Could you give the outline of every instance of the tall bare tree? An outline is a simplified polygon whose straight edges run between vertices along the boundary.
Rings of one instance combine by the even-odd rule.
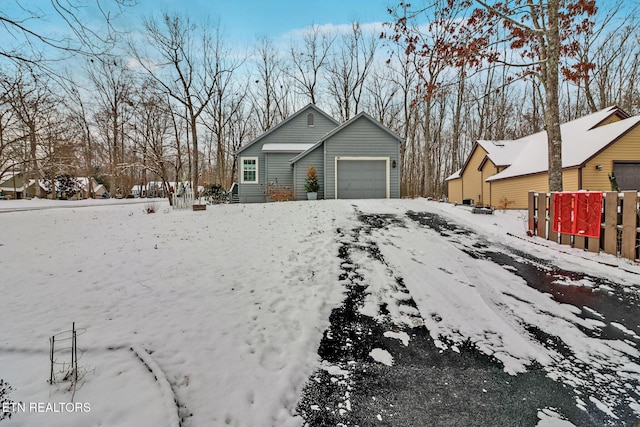
[[[109,176],[110,190],[114,195],[118,194],[124,196],[129,193],[122,178],[122,170],[125,159],[125,124],[131,115],[131,108],[133,104],[133,74],[122,61],[107,58],[106,60],[90,61],[87,66],[88,75],[94,89],[93,93],[96,99],[97,110],[95,116],[104,146],[106,150],[109,163]]]
[[[149,53],[133,42],[128,43],[139,63],[156,82],[178,103],[185,108],[191,139],[191,180],[194,194],[197,198],[200,172],[198,119],[214,95],[218,78],[223,70],[216,70],[214,66],[215,51],[218,44],[214,40],[206,27],[199,27],[192,23],[189,18],[164,13],[160,22],[152,18],[144,19],[144,25],[148,47],[153,48],[153,53]],[[216,31],[216,38],[221,35]]]
[[[215,86],[214,95],[205,110],[207,119],[203,121],[205,127],[210,131],[210,137],[208,143],[208,165],[211,169],[208,183],[214,183],[228,188],[231,184],[235,149],[234,151],[231,146],[231,129],[235,120],[242,115],[242,107],[248,95],[247,86],[238,81],[238,71],[244,61],[237,59],[237,55],[232,55],[230,48],[224,46],[224,41],[218,37],[212,63],[215,72],[218,76]],[[215,166],[211,158],[215,152]]]
[[[56,102],[51,85],[51,79],[20,63],[16,67],[16,74],[10,78],[4,78],[0,79],[6,102],[10,105],[19,123],[20,138],[25,142],[25,155],[24,162],[26,166],[25,179],[33,179],[37,181],[43,177],[42,163],[44,159],[42,153],[43,141],[46,134],[50,116],[54,114],[54,109]],[[36,197],[42,197],[40,186],[36,184]]]
[[[327,66],[332,47],[336,39],[336,35],[321,31],[320,26],[314,25],[305,32],[302,38],[302,45],[299,46],[292,42],[289,51],[292,63],[292,67],[289,71],[289,75],[296,83],[302,95],[308,97],[311,104],[317,104],[318,100],[319,82],[323,68]]]
[[[64,77],[55,66],[56,63],[74,56],[81,56],[94,58],[108,55],[117,41],[117,33],[113,24],[114,19],[136,4],[136,0],[118,0],[89,2],[85,0],[52,0],[37,2],[37,6],[14,0],[11,8],[7,0],[0,11],[0,39],[4,40],[0,48],[0,56],[16,63],[27,64],[32,67],[37,67],[52,77]],[[49,22],[59,20],[63,28],[63,32],[47,33],[39,23],[45,21]],[[87,18],[96,16],[84,12],[90,8],[101,16],[104,26],[97,27],[94,20],[90,25]]]
[[[328,65],[329,76],[328,83],[328,90],[333,99],[334,106],[339,119],[345,122],[360,112],[360,105],[365,85],[365,81],[370,73],[378,41],[377,37],[364,31],[358,22],[352,22],[351,31],[341,37],[341,42]]]
[[[289,88],[286,80],[285,65],[280,53],[271,39],[264,37],[258,40],[258,44],[255,49],[256,57],[254,85],[252,90],[253,106],[255,116],[262,131],[266,131],[290,115]]]

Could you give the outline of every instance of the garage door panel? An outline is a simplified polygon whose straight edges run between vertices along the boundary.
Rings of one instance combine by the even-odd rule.
[[[614,171],[618,185],[619,185],[621,191],[630,190],[640,191],[640,162],[614,162]]]
[[[349,199],[386,198],[387,191],[386,160],[339,160],[337,163],[338,167],[337,174],[338,194],[338,198]]]

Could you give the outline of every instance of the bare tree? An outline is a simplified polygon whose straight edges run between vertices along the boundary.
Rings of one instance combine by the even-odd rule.
[[[592,59],[595,65],[592,75],[584,81],[584,87],[585,97],[591,111],[596,111],[611,105],[616,104],[629,112],[638,111],[638,92],[639,88],[637,78],[640,67],[640,50],[638,46],[640,35],[637,25],[629,25],[616,29],[605,35],[604,39],[596,48]]]
[[[94,190],[91,184],[91,179],[96,172],[96,166],[94,161],[96,148],[94,145],[94,135],[92,131],[91,114],[90,106],[88,100],[89,96],[87,91],[74,82],[74,78],[70,76],[63,81],[71,83],[64,89],[67,95],[65,99],[65,106],[68,112],[70,122],[74,124],[77,129],[77,137],[82,147],[84,164],[84,175],[89,179],[88,188],[88,198],[94,198]]]
[[[7,7],[0,11],[0,37],[3,41],[0,51],[0,56],[17,63],[27,64],[33,67],[39,67],[53,78],[62,76],[53,66],[56,62],[74,55],[89,57],[97,57],[106,55],[116,43],[117,33],[113,25],[114,18],[125,12],[129,7],[135,4],[136,0],[114,0],[110,1],[98,0],[89,4],[84,0],[50,0],[46,2],[38,2],[38,6],[26,6],[24,2],[14,0],[13,8]],[[37,27],[42,20],[58,19],[62,23],[68,32],[67,34],[48,34]],[[83,11],[88,6],[94,7],[103,19],[104,27],[100,28],[87,24],[87,18]]]
[[[0,180],[9,172],[15,171],[16,167],[21,168],[24,160],[21,149],[22,141],[21,133],[17,132],[18,119],[14,110],[8,101],[12,95],[13,84],[9,80],[9,76],[0,73],[0,87],[2,88],[0,94]]]
[[[365,81],[370,72],[379,39],[372,34],[365,33],[358,22],[352,22],[351,32],[343,36],[340,45],[328,65],[329,77],[329,92],[333,98],[338,117],[343,121],[347,121],[354,115],[358,114],[364,88]]]
[[[309,98],[311,104],[316,104],[318,100],[319,81],[322,69],[327,65],[332,46],[337,36],[326,32],[322,32],[319,26],[313,24],[302,37],[302,47],[296,46],[292,41],[290,51],[291,62],[293,66],[288,75],[294,80],[299,88],[301,94]]]
[[[251,92],[253,99],[253,108],[257,116],[255,116],[262,131],[266,131],[272,127],[277,123],[285,119],[290,114],[289,95],[289,89],[286,79],[285,67],[278,51],[271,39],[264,37],[258,41],[256,49],[257,62],[255,67],[257,75],[253,80],[254,86]]]
[[[230,144],[231,129],[235,120],[242,114],[242,107],[247,96],[247,84],[243,85],[237,81],[237,72],[244,61],[237,59],[233,59],[230,49],[224,46],[222,39],[216,37],[217,45],[213,56],[212,65],[218,77],[215,81],[215,90],[211,100],[205,109],[207,119],[203,121],[204,126],[209,130],[211,137],[208,142],[208,166],[213,169],[209,181],[226,187],[230,186],[232,179],[232,166],[234,155]],[[215,151],[215,167],[213,163],[211,157]]]
[[[15,75],[11,78],[6,76],[0,80],[6,101],[10,105],[17,118],[21,140],[25,143],[25,148],[23,161],[26,166],[25,180],[33,179],[37,181],[43,177],[41,164],[43,160],[42,153],[42,143],[48,125],[50,124],[48,120],[53,111],[56,104],[50,84],[50,79],[21,64],[17,64]],[[36,185],[36,197],[41,197],[40,185]]]
[[[197,198],[200,170],[198,127],[198,119],[215,93],[217,81],[222,70],[215,70],[214,66],[215,50],[217,45],[206,28],[199,28],[187,18],[164,13],[161,23],[151,18],[145,19],[144,24],[148,46],[154,49],[153,56],[142,52],[140,47],[131,41],[129,45],[138,62],[157,83],[177,102],[184,107],[189,127],[192,147],[190,152],[191,160],[191,180],[194,194]],[[216,37],[221,36],[216,32]]]
[[[441,61],[460,67],[483,67],[488,61],[520,67],[523,76],[534,77],[540,82],[545,94],[545,121],[548,138],[549,164],[549,188],[553,191],[562,191],[562,167],[559,98],[560,78],[577,80],[583,78],[589,65],[580,61],[576,44],[571,42],[577,35],[590,32],[593,24],[591,18],[595,12],[595,1],[576,0],[570,1],[548,0],[536,2],[521,0],[510,2],[491,2],[483,0],[475,0],[476,8],[472,0],[464,0],[457,2],[437,2],[433,10],[422,9],[412,12],[413,17],[422,14],[432,19],[430,29],[443,27],[450,36],[436,47]],[[434,50],[430,45],[426,51],[419,42],[422,32],[406,32],[406,15],[397,20],[396,39],[403,41],[408,50],[419,55]],[[503,54],[505,44],[510,49],[520,53],[519,61],[511,62]],[[507,32],[507,37],[501,37],[500,28]],[[403,3],[400,7],[409,7]]]
[[[161,191],[168,199],[171,206],[173,202],[170,189],[171,173],[178,163],[179,141],[173,138],[173,121],[174,115],[171,109],[170,100],[154,79],[146,78],[134,94],[137,113],[133,122],[132,134],[133,146],[131,161],[125,167],[130,173],[138,171],[137,182],[141,190],[149,188],[149,182],[160,180],[162,188],[154,188],[155,191]]]
[[[96,108],[95,119],[98,125],[98,129],[105,147],[108,159],[110,191],[114,194],[125,196],[129,191],[123,179],[122,170],[125,159],[125,124],[131,115],[133,83],[133,75],[130,70],[126,68],[122,61],[108,59],[89,62],[87,68],[88,75],[94,89],[93,93],[96,99]]]
[[[381,123],[397,131],[398,129],[398,117],[401,111],[401,107],[397,99],[397,95],[402,88],[394,81],[396,76],[390,65],[386,64],[373,70],[369,82],[365,86],[367,100],[364,106],[368,109],[371,115]]]

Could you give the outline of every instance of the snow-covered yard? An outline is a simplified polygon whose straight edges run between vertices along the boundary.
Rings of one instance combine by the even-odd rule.
[[[549,377],[586,390],[613,381],[639,395],[638,320],[624,327],[625,339],[612,340],[598,339],[583,333],[606,326],[607,321],[580,318],[580,308],[555,301],[551,296],[533,289],[504,265],[468,256],[462,249],[481,239],[486,246],[506,245],[569,270],[612,279],[627,293],[637,298],[640,267],[606,255],[594,255],[526,237],[522,211],[497,212],[493,215],[472,215],[464,208],[420,199],[409,200],[292,202],[251,205],[219,205],[200,212],[171,210],[165,200],[157,200],[158,212],[147,215],[144,203],[90,202],[95,206],[81,206],[81,202],[63,202],[62,209],[43,201],[0,201],[0,376],[14,388],[8,396],[16,405],[7,426],[45,425],[50,426],[177,426],[181,417],[185,426],[298,426],[304,422],[295,412],[303,387],[320,362],[317,350],[331,312],[343,300],[344,287],[340,280],[339,230],[350,230],[359,225],[358,213],[380,213],[404,217],[408,211],[435,213],[474,230],[477,237],[461,235],[452,242],[406,218],[405,226],[378,229],[371,232],[385,258],[404,279],[434,340],[444,348],[469,339],[483,352],[498,359],[510,374],[522,373],[534,361],[546,367]],[[49,385],[49,336],[71,329],[73,321],[80,332],[78,338],[80,379],[73,394],[67,382]],[[582,364],[597,365],[591,377],[563,366],[567,361],[526,334],[523,324],[534,325],[547,334],[560,338]],[[371,280],[367,310],[387,298],[383,273],[364,256],[356,261]],[[612,405],[618,397],[640,416],[640,403],[627,395],[605,399],[584,395],[576,404],[592,402],[616,420]],[[554,418],[552,409],[541,408],[541,426]],[[603,290],[589,282],[568,285]],[[43,209],[4,212],[21,207]],[[615,372],[618,378],[608,378],[603,372]],[[56,357],[66,360],[69,355],[61,351]]]

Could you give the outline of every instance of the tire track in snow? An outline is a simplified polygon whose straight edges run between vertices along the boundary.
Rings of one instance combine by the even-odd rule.
[[[420,313],[403,280],[385,260],[371,231],[403,226],[403,221],[392,215],[366,215],[355,211],[363,225],[349,231],[338,230],[341,271],[339,279],[345,286],[346,296],[342,305],[333,311],[330,318],[331,326],[324,334],[318,353],[322,360],[321,366],[309,379],[297,408],[307,426],[370,425],[404,426],[415,425],[536,425],[539,408],[551,407],[562,408],[563,413],[572,413],[574,419],[581,417],[570,394],[559,384],[547,378],[541,367],[532,367],[531,371],[516,377],[506,374],[496,360],[481,353],[469,342],[454,346],[455,350],[444,351],[436,346],[424,324]],[[582,419],[582,426],[596,425],[587,419]]]
[[[504,306],[502,310],[511,312],[529,335],[530,339],[544,346],[553,356],[553,362],[544,367],[549,377],[570,387],[576,395],[577,406],[589,414],[600,425],[623,425],[627,422],[637,422],[640,409],[640,380],[637,375],[640,370],[640,359],[637,351],[639,326],[636,321],[640,316],[638,296],[628,292],[623,287],[606,279],[560,269],[550,261],[537,258],[518,250],[502,245],[494,247],[472,231],[433,213],[408,211],[407,216],[417,223],[436,232],[472,258],[493,262],[523,279],[529,287],[543,293],[552,295],[556,303],[575,306],[573,318],[561,318],[512,293],[502,292],[514,300],[513,306],[527,307],[537,315],[541,324],[521,316],[520,311]],[[567,332],[569,328],[554,329],[550,325],[564,323],[572,326],[582,337]]]

